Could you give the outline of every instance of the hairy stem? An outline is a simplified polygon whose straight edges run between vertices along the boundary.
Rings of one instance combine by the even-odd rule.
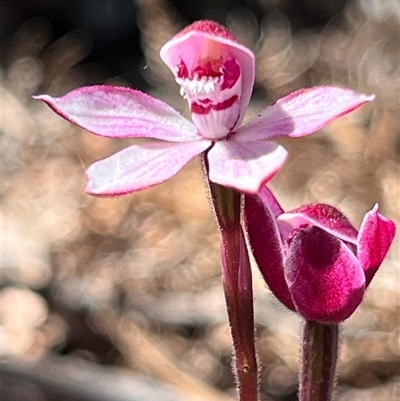
[[[222,264],[222,279],[234,348],[233,369],[237,384],[240,401],[258,401],[258,371],[255,347],[254,318],[253,303],[252,280],[249,258],[244,236],[240,222],[241,195],[234,190],[209,182],[212,201],[222,236],[221,254]]]
[[[302,340],[300,378],[299,401],[330,401],[332,396],[336,378],[336,368],[338,356],[339,332],[339,325],[335,324],[331,325],[327,325],[316,322],[306,321],[303,328]]]

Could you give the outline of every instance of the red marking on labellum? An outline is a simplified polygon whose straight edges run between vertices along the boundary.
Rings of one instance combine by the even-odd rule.
[[[189,72],[185,63],[182,59],[177,66],[177,77],[183,79],[189,78],[191,80],[195,78],[200,79],[204,77],[209,78],[223,78],[219,80],[220,90],[223,90],[231,88],[235,85],[240,76],[240,68],[235,58],[232,58],[223,62],[221,59],[216,60],[208,58],[198,60],[198,65],[190,72]]]
[[[232,88],[236,83],[239,78],[240,74],[240,68],[238,64],[234,58],[233,58],[229,60],[228,60],[223,63],[223,80],[222,84],[220,88],[222,90],[229,88]]]
[[[189,74],[185,63],[184,63],[182,59],[179,64],[177,66],[177,77],[185,79],[186,78],[188,78]]]
[[[230,98],[222,102],[215,104],[210,103],[207,107],[195,102],[191,104],[191,112],[194,113],[203,115],[207,114],[212,110],[214,110],[219,111],[224,110],[230,107],[237,101],[238,97],[239,96],[235,95]]]

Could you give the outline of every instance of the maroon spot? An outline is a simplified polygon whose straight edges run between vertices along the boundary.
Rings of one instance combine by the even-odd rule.
[[[179,64],[177,66],[178,71],[177,72],[177,77],[180,78],[184,78],[182,79],[188,78],[188,71],[185,63],[184,63],[182,59]]]
[[[230,98],[226,100],[225,101],[212,106],[213,109],[216,110],[222,110],[226,109],[230,107],[235,103],[239,96],[235,95]]]
[[[235,95],[230,98],[222,102],[215,104],[210,104],[210,101],[208,105],[209,106],[205,106],[196,102],[192,103],[191,108],[191,112],[194,113],[204,115],[209,113],[212,109],[218,111],[224,110],[231,107],[237,100],[239,96]],[[202,102],[205,103],[207,102]]]
[[[211,110],[211,105],[210,105],[206,107],[198,103],[192,103],[191,106],[191,112],[197,114],[203,115],[208,114]]]
[[[222,75],[218,68],[219,63],[214,60],[210,59],[203,59],[199,60],[199,65],[193,70],[192,75],[193,77],[197,74],[199,78],[205,77],[210,78],[208,77],[216,78],[220,77]]]
[[[232,58],[232,59],[225,61],[223,65],[223,81],[220,89],[223,90],[228,88],[232,88],[236,83],[240,76],[240,68],[236,61],[236,59]]]

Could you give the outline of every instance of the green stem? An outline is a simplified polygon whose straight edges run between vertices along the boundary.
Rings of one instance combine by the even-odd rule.
[[[300,378],[299,401],[330,401],[331,399],[336,379],[336,368],[338,356],[339,338],[339,325],[335,324],[331,325],[327,325],[316,322],[306,321],[303,328],[302,340]]]
[[[241,195],[234,190],[209,182],[209,186],[212,200],[222,237],[221,255],[222,259],[222,279],[234,348],[233,371],[236,378],[240,401],[258,401],[258,372],[255,343],[252,280],[251,271],[247,248],[240,221]]]

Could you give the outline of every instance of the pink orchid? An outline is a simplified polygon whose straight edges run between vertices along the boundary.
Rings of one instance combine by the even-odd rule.
[[[365,291],[386,255],[395,235],[396,228],[393,222],[379,214],[377,205],[365,215],[359,231],[355,229],[344,215],[334,207],[324,204],[306,205],[285,214],[271,192],[264,187],[258,196],[246,196],[245,205],[245,216],[250,242],[256,260],[266,282],[277,298],[290,309],[297,312],[308,320],[331,324],[340,322],[346,319],[352,314],[362,301]]]
[[[212,21],[199,21],[185,28],[161,48],[161,57],[172,71],[176,81],[181,87],[181,93],[189,103],[193,124],[165,103],[139,91],[121,87],[105,86],[86,87],[75,90],[60,98],[42,95],[35,98],[45,102],[61,117],[97,135],[115,138],[152,138],[149,142],[135,144],[106,159],[97,162],[88,168],[86,192],[97,195],[118,195],[150,187],[171,178],[194,157],[205,152],[209,178],[213,182],[247,193],[257,193],[264,183],[273,177],[284,163],[287,153],[285,149],[270,139],[285,137],[301,137],[319,130],[329,122],[349,112],[374,98],[341,88],[326,86],[297,91],[281,99],[266,109],[250,122],[240,127],[251,96],[255,76],[254,55],[250,50],[241,44],[223,27]]]

